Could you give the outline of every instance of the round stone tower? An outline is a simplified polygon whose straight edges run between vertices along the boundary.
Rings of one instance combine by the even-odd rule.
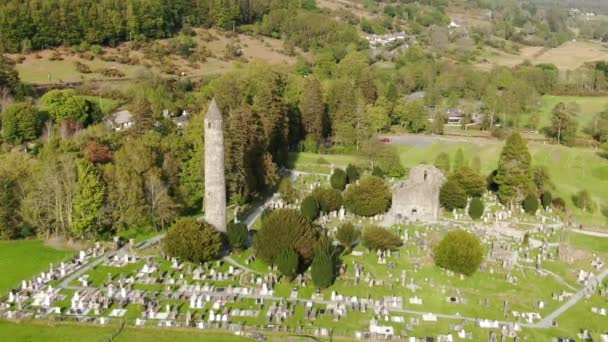
[[[224,161],[225,157],[224,145],[223,118],[215,99],[211,100],[204,122],[205,126],[204,141],[205,139],[205,185],[204,208],[205,220],[219,231],[226,232],[227,217],[226,206],[226,194],[225,171]]]

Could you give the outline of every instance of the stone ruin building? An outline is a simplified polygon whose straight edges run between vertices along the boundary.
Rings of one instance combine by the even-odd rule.
[[[441,211],[440,207],[439,196],[440,189],[446,179],[442,172],[432,165],[420,165],[411,169],[409,180],[398,183],[393,187],[392,194],[392,206],[390,214],[394,223],[407,222],[424,222],[428,223],[437,222],[440,218]]]

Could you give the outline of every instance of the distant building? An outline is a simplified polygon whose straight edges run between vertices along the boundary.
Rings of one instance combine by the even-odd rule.
[[[462,24],[456,21],[451,21],[449,25],[447,26],[450,28],[459,28],[463,25]]]
[[[369,42],[371,47],[375,47],[385,45],[396,41],[409,39],[408,38],[410,37],[404,32],[399,32],[401,33],[397,33],[382,35],[370,35],[366,36],[366,38]]]
[[[133,126],[133,116],[130,111],[126,110],[121,110],[110,115],[110,116],[106,121],[107,125],[111,128],[117,131],[120,131],[128,129]]]

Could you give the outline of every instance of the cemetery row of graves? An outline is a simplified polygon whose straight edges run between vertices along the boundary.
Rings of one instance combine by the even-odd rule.
[[[605,337],[608,305],[608,287],[604,279],[608,274],[605,264],[608,252],[599,250],[585,250],[569,243],[570,232],[556,213],[540,208],[534,216],[500,204],[491,193],[482,196],[486,209],[480,220],[473,221],[466,215],[468,208],[445,213],[440,223],[423,225],[414,223],[395,225],[388,229],[401,238],[402,246],[393,250],[371,250],[360,244],[342,255],[337,277],[333,285],[323,290],[316,287],[307,271],[289,281],[274,267],[259,259],[251,248],[219,260],[196,264],[165,256],[158,245],[126,243],[122,245],[116,240],[113,245],[98,243],[74,257],[28,279],[4,296],[0,305],[0,318],[74,321],[107,325],[125,322],[130,325],[198,329],[224,329],[234,332],[246,331],[304,333],[324,337],[332,335],[353,338],[404,336],[413,337],[434,336],[443,341],[462,340],[522,340],[526,337],[569,337],[579,339]],[[437,267],[433,261],[433,248],[447,232],[456,229],[465,230],[480,238],[486,258],[475,275],[467,276]],[[339,225],[349,221],[358,227],[381,224],[384,216],[358,217],[342,209],[323,215],[317,220],[330,237],[335,235]],[[306,194],[319,186],[327,186],[328,178],[318,175],[296,175],[292,179],[295,190]],[[297,208],[299,203],[287,204],[278,195],[265,203],[270,209]]]

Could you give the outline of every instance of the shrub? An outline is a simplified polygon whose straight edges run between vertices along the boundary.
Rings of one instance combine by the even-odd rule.
[[[544,191],[541,196],[541,203],[543,207],[544,208],[546,209],[551,206],[552,200],[553,200],[552,193],[549,191]]]
[[[344,197],[345,207],[351,212],[357,215],[364,216],[373,216],[385,212],[389,209],[391,201],[391,192],[388,186],[382,178],[371,176],[363,179],[357,184],[351,185],[347,190]]]
[[[92,72],[91,68],[87,65],[78,61],[76,61],[74,62],[76,69],[79,73],[88,74]]]
[[[227,239],[232,249],[237,250],[242,250],[247,247],[248,237],[248,226],[244,223],[238,223],[230,222],[227,227]]]
[[[456,230],[448,233],[434,250],[434,258],[436,265],[469,276],[473,274],[480,266],[483,260],[483,249],[480,240],[474,235],[461,230]]]
[[[591,213],[593,213],[595,209],[595,204],[591,198],[591,197],[587,190],[582,190],[572,197],[573,202],[576,207],[582,210],[587,211]]]
[[[279,184],[278,191],[281,195],[283,200],[288,203],[294,203],[297,197],[297,192],[295,188],[293,187],[293,183],[289,177],[285,177],[283,178],[282,178]]]
[[[338,229],[336,235],[336,239],[345,246],[346,250],[349,251],[354,243],[359,239],[360,235],[360,231],[355,228],[353,224],[349,222],[341,225]]]
[[[558,197],[554,199],[551,202],[552,207],[558,210],[563,211],[566,209],[566,204],[564,200],[562,198]]]
[[[318,152],[318,145],[313,135],[307,135],[305,139],[302,143],[302,146],[303,152],[316,153]]]
[[[469,213],[470,217],[474,220],[478,220],[483,214],[485,209],[482,200],[479,198],[473,198],[469,206]]]
[[[468,167],[463,167],[451,174],[450,179],[458,183],[466,193],[470,197],[481,197],[486,189],[486,180],[481,176]]]
[[[202,263],[219,257],[222,247],[222,238],[220,233],[214,228],[206,222],[198,222],[192,218],[182,218],[175,222],[168,231],[163,241],[163,249],[169,256],[178,257],[184,260],[197,263]]]
[[[450,164],[450,156],[446,152],[442,152],[437,155],[437,156],[434,163],[435,167],[436,167],[443,172],[446,173],[450,172],[451,167]]]
[[[534,195],[531,194],[527,196],[526,197],[523,202],[523,208],[525,212],[532,215],[535,214],[539,207],[539,203],[538,198]]]
[[[269,264],[275,264],[278,252],[284,249],[290,248],[297,252],[302,262],[309,262],[312,258],[314,254],[314,248],[317,238],[317,231],[310,221],[301,215],[299,211],[291,209],[280,209],[272,212],[262,221],[262,226],[256,235],[254,241],[254,246],[256,251],[256,255]]]
[[[331,185],[333,189],[339,190],[341,191],[345,189],[346,185],[346,173],[341,169],[335,169],[332,174],[330,180]]]
[[[379,227],[374,226],[366,227],[363,233],[362,240],[363,244],[368,248],[374,250],[395,250],[402,245],[402,241],[400,237],[396,234],[389,230]]]
[[[299,258],[298,254],[294,250],[290,248],[286,248],[279,251],[279,252],[276,258],[276,264],[278,269],[282,274],[290,279],[296,274],[298,268],[299,262],[298,258]]]
[[[316,200],[314,196],[310,195],[305,198],[302,202],[300,209],[301,214],[305,217],[311,221],[313,221],[317,219],[319,215],[319,204],[317,200]]]
[[[376,177],[383,178],[385,175],[384,171],[379,167],[378,166],[374,166],[372,170],[371,175]]]
[[[457,208],[465,208],[467,203],[467,197],[466,193],[462,188],[459,183],[449,180],[441,187],[439,196],[441,205],[447,210],[451,211]]]
[[[317,287],[322,288],[326,288],[332,285],[334,281],[335,277],[335,262],[332,256],[324,252],[316,254],[311,266],[311,275],[313,282]]]
[[[346,169],[346,177],[348,184],[352,184],[356,182],[359,179],[360,175],[359,169],[355,166],[351,164],[349,164]]]
[[[318,188],[313,191],[312,196],[314,196],[319,204],[321,212],[328,213],[339,210],[343,204],[343,198],[341,193],[339,190],[327,188]]]

